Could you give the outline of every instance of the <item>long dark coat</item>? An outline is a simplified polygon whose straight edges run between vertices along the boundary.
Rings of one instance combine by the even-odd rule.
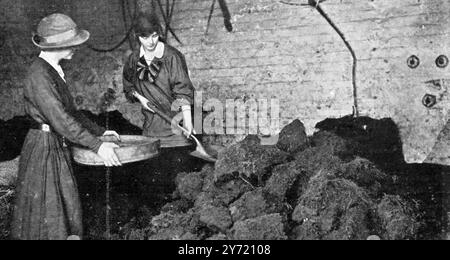
[[[20,161],[11,233],[12,239],[35,240],[63,240],[72,235],[82,236],[82,214],[78,191],[71,164],[71,160],[68,148],[64,145],[63,138],[69,142],[82,145],[97,152],[102,143],[97,137],[103,133],[104,129],[99,127],[77,112],[71,95],[66,84],[53,67],[41,58],[36,58],[29,70],[25,80],[24,95],[26,112],[35,122],[51,125],[51,133],[35,129],[30,130],[23,145]]]

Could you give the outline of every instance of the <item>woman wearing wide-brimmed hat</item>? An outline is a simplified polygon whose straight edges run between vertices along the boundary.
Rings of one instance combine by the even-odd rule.
[[[11,239],[40,240],[45,240],[49,239],[62,240],[72,237],[82,237],[82,229],[81,207],[76,183],[73,173],[69,151],[66,145],[73,143],[85,146],[98,153],[103,160],[106,166],[119,166],[120,162],[113,149],[119,147],[112,143],[103,142],[96,136],[107,135],[118,135],[113,131],[107,131],[93,123],[76,110],[72,97],[66,84],[65,75],[58,62],[64,59],[70,60],[74,53],[75,49],[89,39],[89,32],[79,29],[70,17],[62,14],[54,14],[45,18],[39,23],[36,34],[33,38],[33,42],[41,51],[40,55],[34,60],[27,73],[24,90],[25,108],[27,114],[32,120],[32,127],[27,136],[23,146],[19,166],[19,170],[11,232]]]

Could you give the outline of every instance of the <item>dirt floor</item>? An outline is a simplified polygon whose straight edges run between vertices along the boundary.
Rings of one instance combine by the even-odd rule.
[[[145,240],[150,239],[224,240],[229,239],[340,239],[375,239],[392,240],[415,239],[444,239],[447,228],[448,191],[450,171],[445,167],[434,165],[411,165],[404,162],[397,128],[392,121],[345,117],[340,119],[329,119],[319,123],[317,134],[307,137],[302,122],[297,120],[284,129],[276,146],[261,146],[257,137],[250,136],[222,152],[215,166],[186,156],[187,151],[167,150],[159,157],[149,161],[131,164],[113,171],[111,176],[111,230],[113,239]],[[83,205],[85,232],[85,239],[105,239],[105,169],[101,167],[88,167],[74,165]],[[8,196],[0,202],[0,239],[6,239],[8,234],[8,221],[12,196]],[[118,127],[121,134],[140,134],[140,129],[129,125],[117,112],[109,116],[111,124]],[[89,115],[100,123],[105,121],[104,114],[98,117]],[[16,158],[14,154],[5,154],[5,159]],[[13,187],[0,188],[5,191]]]

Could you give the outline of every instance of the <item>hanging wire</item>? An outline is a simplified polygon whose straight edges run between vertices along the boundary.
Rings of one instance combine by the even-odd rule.
[[[319,13],[329,24],[337,33],[343,41],[346,46],[350,52],[352,56],[353,62],[352,74],[353,96],[354,100],[353,109],[353,116],[359,117],[360,113],[359,111],[358,96],[357,81],[356,83],[358,59],[355,52],[343,33],[332,20],[328,15],[322,8],[319,4],[327,0],[308,0],[308,4],[301,4],[283,1],[280,1],[280,3],[289,5],[300,6],[310,6],[316,9]]]
[[[173,30],[170,24],[172,19],[173,13],[174,8],[176,0],[172,0],[172,4],[170,10],[170,12],[168,12],[169,8],[167,8],[167,5],[168,7],[170,3],[168,2],[171,0],[166,0],[166,7],[167,11],[164,11],[164,8],[162,3],[161,0],[156,0],[156,2],[158,5],[164,21],[165,25],[165,39],[167,40],[169,31],[172,34],[176,41],[182,45],[184,45],[183,44],[179,38]]]
[[[212,17],[215,7],[216,0],[212,0],[212,4],[210,10],[209,16],[208,17],[206,29],[205,34],[206,37],[208,34],[209,29]]]
[[[136,11],[137,10],[136,7],[138,5],[135,5],[133,13],[130,9],[131,8],[129,2],[125,0],[126,1],[122,1],[122,12],[124,23],[124,27],[127,28],[130,26],[131,28],[133,25],[134,21],[133,17],[135,17]],[[128,35],[128,37],[127,37],[130,49],[134,50],[134,46],[133,37],[129,37],[132,35]],[[127,17],[130,17],[130,23],[128,26],[127,21]]]
[[[233,26],[231,22],[231,15],[226,2],[225,0],[218,0],[222,13],[224,19],[224,23],[225,27],[229,33],[233,31]]]
[[[138,10],[137,12],[138,7],[137,0],[134,0],[134,15],[130,17],[132,17],[131,25],[129,27],[124,38],[118,43],[112,47],[111,48],[103,49],[97,48],[89,44],[87,45],[89,49],[93,50],[94,51],[102,53],[111,52],[117,49],[125,43],[125,42],[132,37],[130,37],[133,30],[133,26],[132,25],[135,20],[137,16]],[[124,26],[127,27],[127,21],[126,15],[127,17],[127,12],[129,12],[128,7],[128,0],[120,0],[121,2],[122,14],[123,18]],[[130,40],[130,47],[133,48],[132,43]]]

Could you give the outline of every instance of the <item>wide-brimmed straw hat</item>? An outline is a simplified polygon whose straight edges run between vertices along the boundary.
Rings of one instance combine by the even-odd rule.
[[[32,39],[33,43],[38,47],[42,49],[55,49],[68,48],[78,46],[84,43],[89,39],[90,35],[88,31],[79,29],[73,20],[69,16],[62,14],[52,14],[42,19],[38,26],[37,30],[37,34],[34,35]]]

